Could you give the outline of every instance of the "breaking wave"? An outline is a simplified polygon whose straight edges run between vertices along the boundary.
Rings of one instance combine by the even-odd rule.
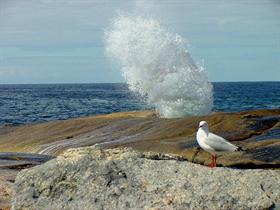
[[[195,63],[188,52],[186,42],[180,35],[171,33],[161,26],[159,22],[153,19],[148,19],[138,16],[118,15],[113,21],[111,26],[105,33],[106,52],[121,63],[122,69],[122,73],[130,89],[135,92],[146,98],[147,101],[155,106],[157,112],[163,117],[169,118],[180,117],[191,115],[201,115],[210,113],[213,103],[213,89],[212,85],[208,80],[206,72],[203,67]]]

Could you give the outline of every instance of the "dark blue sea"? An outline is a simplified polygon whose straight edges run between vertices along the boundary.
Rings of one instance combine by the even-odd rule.
[[[15,125],[50,121],[55,120],[60,120],[85,116],[110,113],[114,112],[149,109],[153,108],[138,96],[130,92],[126,84],[121,83],[119,84],[67,84],[21,85],[0,85],[0,124],[13,124]],[[213,111],[235,112],[247,110],[260,109],[271,109],[280,108],[280,82],[223,82],[219,83],[214,83],[214,106]]]

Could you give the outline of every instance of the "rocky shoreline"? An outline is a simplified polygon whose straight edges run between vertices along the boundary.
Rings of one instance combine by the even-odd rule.
[[[0,127],[0,139],[1,143],[0,158],[0,209],[6,209],[9,202],[13,184],[16,174],[22,169],[32,167],[48,160],[55,156],[62,154],[66,149],[96,145],[104,149],[120,147],[128,147],[140,152],[144,152],[151,151],[160,154],[172,154],[178,156],[181,160],[185,160],[202,165],[208,165],[211,160],[209,154],[199,149],[195,139],[198,121],[205,120],[210,124],[211,131],[220,135],[237,145],[247,148],[247,152],[238,152],[219,156],[217,161],[218,166],[229,167],[244,169],[254,169],[259,168],[276,169],[280,169],[280,109],[277,110],[265,110],[251,111],[236,113],[214,113],[208,116],[201,116],[171,119],[161,119],[152,111],[127,112],[74,119],[29,125],[17,126],[4,126]]]
[[[277,110],[265,110],[251,111],[236,113],[214,113],[208,116],[200,116],[172,119],[166,119],[158,118],[154,112],[150,111],[117,113],[62,121],[58,121],[31,125],[1,127],[0,132],[1,152],[18,152],[42,154],[56,156],[67,149],[98,144],[101,148],[111,148],[123,146],[133,148],[140,151],[152,151],[164,153],[171,153],[179,155],[189,161],[205,165],[209,165],[209,154],[199,149],[195,139],[198,122],[205,119],[209,124],[211,131],[223,137],[237,145],[244,147],[248,149],[248,153],[235,153],[224,155],[218,158],[218,166],[229,166],[243,168],[280,168],[280,109]]]

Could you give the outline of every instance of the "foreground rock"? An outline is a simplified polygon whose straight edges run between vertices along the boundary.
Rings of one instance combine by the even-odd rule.
[[[54,157],[43,155],[32,154],[16,153],[0,153],[0,209],[9,209],[10,205],[11,195],[13,191],[13,184],[15,180],[15,178],[17,174],[21,169],[25,169],[34,166],[41,164],[53,158]]]
[[[223,168],[210,169],[206,167],[182,161],[180,157],[153,153],[141,153],[126,149],[100,150],[93,146],[68,151],[61,156],[42,165],[20,172],[16,179],[12,208],[17,209],[131,209],[271,209],[279,207],[280,197],[280,172],[276,170],[242,170]]]

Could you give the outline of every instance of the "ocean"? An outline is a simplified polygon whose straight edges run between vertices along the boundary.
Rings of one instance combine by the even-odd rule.
[[[63,120],[73,118],[124,111],[152,109],[154,108],[145,102],[140,96],[133,93],[129,90],[126,84],[122,83],[116,83],[112,84],[61,84],[15,85],[0,85],[0,125],[7,124],[17,125],[44,122],[55,120]],[[214,104],[213,111],[234,112],[259,109],[273,109],[280,108],[280,82],[213,82],[214,90]]]

